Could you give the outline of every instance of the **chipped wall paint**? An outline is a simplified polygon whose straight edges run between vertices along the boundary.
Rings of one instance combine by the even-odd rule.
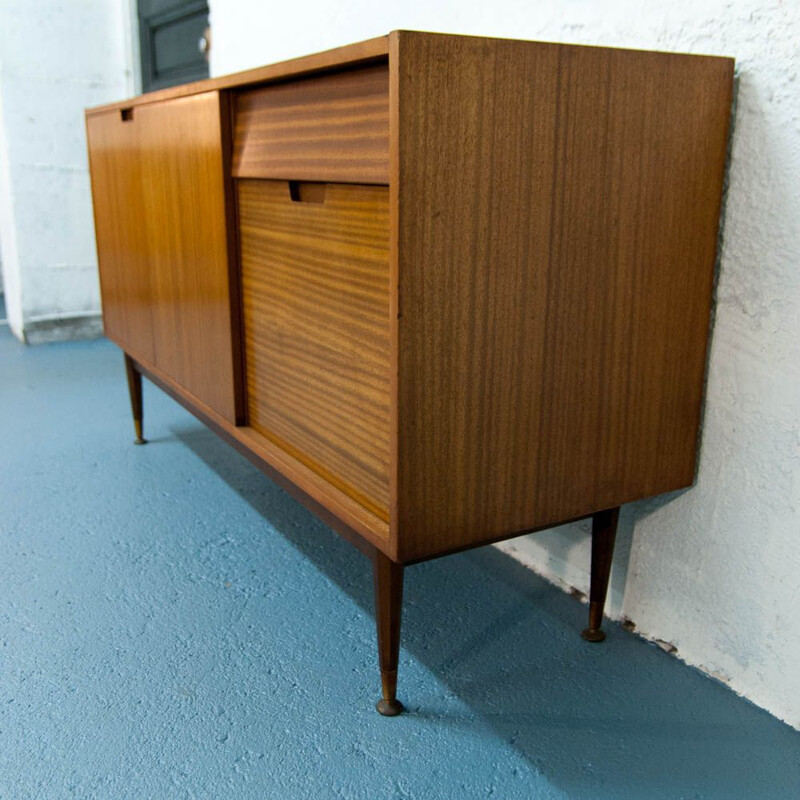
[[[133,93],[130,0],[1,0],[0,5],[0,247],[9,323],[17,338],[41,341],[100,332],[100,304],[86,150],[83,109]]]
[[[398,1],[264,5],[258,0],[212,0],[212,74],[224,74],[405,28],[728,55],[737,58],[738,103],[698,482],[691,490],[632,505],[623,510],[609,609],[613,617],[628,617],[645,636],[672,644],[683,659],[706,670],[795,727],[800,727],[800,581],[800,528],[797,509],[800,504],[800,231],[800,9],[797,2],[697,0],[597,3],[566,0],[533,3],[503,0],[492,3]],[[588,588],[589,539],[587,526],[575,525],[515,541],[504,548],[535,569],[566,587]]]

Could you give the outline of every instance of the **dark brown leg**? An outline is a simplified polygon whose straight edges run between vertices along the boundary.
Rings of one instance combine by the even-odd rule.
[[[382,689],[382,698],[376,705],[378,712],[385,716],[395,716],[403,712],[403,706],[396,698],[397,677],[400,637],[403,584],[403,566],[392,561],[379,550],[373,555],[374,569],[375,606],[378,640],[379,661],[381,673]]]
[[[608,587],[616,533],[620,508],[616,507],[593,514],[592,531],[592,554],[590,596],[589,627],[582,631],[583,638],[591,642],[601,642],[607,637],[601,629],[604,608]]]
[[[125,362],[131,405],[135,429],[136,437],[133,444],[140,445],[145,444],[146,440],[143,437],[143,413],[142,390],[142,377],[131,357],[126,352],[125,357]]]

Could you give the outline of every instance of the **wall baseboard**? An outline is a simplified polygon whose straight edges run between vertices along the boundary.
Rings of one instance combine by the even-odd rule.
[[[27,344],[35,345],[56,342],[100,338],[103,334],[103,328],[102,317],[100,313],[91,313],[64,317],[33,319],[25,322],[23,328],[23,341]]]

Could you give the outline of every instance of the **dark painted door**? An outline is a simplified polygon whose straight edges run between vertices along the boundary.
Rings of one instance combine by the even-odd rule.
[[[138,0],[138,11],[142,76],[142,88],[145,92],[208,77],[207,48],[208,5],[206,0]]]

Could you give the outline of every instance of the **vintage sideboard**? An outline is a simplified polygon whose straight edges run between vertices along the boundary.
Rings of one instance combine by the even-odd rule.
[[[694,479],[732,93],[733,60],[725,58],[398,31],[384,37],[234,75],[164,90],[86,111],[105,332],[124,352],[138,444],[143,442],[141,378],[149,377],[373,560],[382,697],[377,709],[388,716],[402,711],[396,689],[404,566],[588,516],[593,518],[589,640],[598,642],[620,504],[691,485]]]

